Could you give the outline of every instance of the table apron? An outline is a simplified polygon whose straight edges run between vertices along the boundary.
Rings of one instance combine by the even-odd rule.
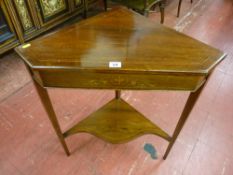
[[[66,71],[68,70],[60,71],[43,70],[41,71],[33,71],[34,79],[39,82],[42,86],[47,87],[77,88],[94,89],[113,89],[146,90],[181,90],[194,91],[204,83],[206,79],[205,75],[196,74],[198,75],[192,74],[188,75],[184,74],[179,75],[157,74],[145,74],[139,73],[141,74],[119,73],[109,73],[86,71]]]

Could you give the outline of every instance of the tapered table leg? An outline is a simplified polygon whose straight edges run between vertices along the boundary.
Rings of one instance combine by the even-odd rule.
[[[29,67],[25,64],[28,71],[32,78],[32,79],[37,91],[43,105],[46,111],[54,129],[59,139],[60,143],[61,143],[63,148],[67,155],[68,157],[70,154],[70,153],[67,146],[62,132],[58,121],[54,110],[50,99],[48,93],[46,89],[36,82],[33,78],[33,74]]]
[[[170,141],[166,151],[163,158],[165,160],[169,153],[178,136],[184,125],[186,120],[191,112],[195,103],[197,100],[204,86],[203,84],[202,87],[200,87],[197,91],[193,92],[191,92],[186,103],[180,118],[177,125],[176,126],[174,133],[173,133],[171,141]]]
[[[121,91],[119,90],[115,90],[115,97],[116,99],[120,99],[121,93]]]
[[[39,95],[42,103],[47,113],[50,120],[57,135],[61,144],[62,144],[63,148],[67,155],[68,157],[70,154],[70,153],[67,146],[63,135],[61,130],[55,113],[51,102],[48,94],[47,90],[39,85],[36,81],[32,80],[34,81],[34,84]]]

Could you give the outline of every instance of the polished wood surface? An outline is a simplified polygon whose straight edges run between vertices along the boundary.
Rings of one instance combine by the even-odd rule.
[[[142,89],[153,90],[158,89],[195,91],[206,81],[206,77],[210,72],[225,56],[222,52],[207,45],[173,30],[158,24],[154,24],[140,15],[124,8],[120,8],[102,14],[77,24],[62,29],[47,36],[35,40],[17,48],[16,51],[35,72],[34,77],[42,86],[47,87],[84,88],[109,89]],[[109,67],[109,63],[113,61],[121,62],[121,68],[113,68]]]
[[[117,143],[122,143],[127,142],[135,138],[145,134],[154,134],[160,136],[170,142],[171,138],[167,133],[147,119],[122,99],[114,99],[108,103],[101,108],[97,111],[86,118],[74,126],[64,133],[65,137],[72,135],[79,132],[85,132],[90,133],[108,142],[116,144]]]
[[[31,46],[26,48],[18,47],[16,50],[33,69],[54,69],[97,70],[105,70],[109,72],[116,72],[120,70],[109,68],[109,61],[119,61],[122,63],[121,72],[128,71],[142,71],[148,73],[177,73],[188,74],[192,73],[205,75],[223,58],[224,54],[218,50],[164,26],[152,23],[144,17],[138,14],[123,8],[103,13],[90,19],[62,29],[56,32],[30,42]]]
[[[207,45],[161,25],[156,25],[149,21],[144,17],[124,8],[120,8],[102,14],[66,28],[21,46],[16,49],[17,53],[23,58],[30,72],[42,101],[50,119],[64,149],[68,155],[69,151],[64,140],[67,137],[78,132],[88,132],[112,143],[120,143],[128,141],[142,134],[151,133],[166,139],[169,143],[164,159],[167,157],[177,137],[182,129],[210,74],[213,69],[226,55],[222,52]],[[156,125],[152,123],[126,103],[120,97],[120,91],[124,89],[147,90],[185,90],[192,91],[185,106],[176,128],[172,136],[170,136]],[[79,123],[75,125],[64,133],[60,129],[54,111],[47,93],[45,89],[47,87],[83,88],[98,89],[115,89],[115,99]],[[109,66],[113,60],[116,67]]]
[[[35,80],[43,86],[46,87],[54,87],[75,88],[98,89],[122,89],[127,90],[131,89],[136,90],[185,90],[194,91],[202,85],[206,80],[205,75],[199,75],[191,74],[193,75],[173,74],[160,74],[156,73],[152,74],[150,72],[140,73],[132,71],[122,72],[120,70],[112,72],[102,70],[98,71],[82,70],[60,70],[58,69],[54,70],[50,70],[47,69],[43,70],[34,70],[34,76]]]

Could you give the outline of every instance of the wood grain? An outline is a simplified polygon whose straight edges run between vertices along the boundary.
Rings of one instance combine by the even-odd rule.
[[[123,100],[121,99],[114,99],[108,103],[97,111],[86,118],[70,129],[64,133],[65,138],[66,137],[79,132],[85,132],[90,133],[102,139],[111,143],[123,143],[145,134],[154,134],[159,136],[169,141],[172,140],[170,136],[160,128],[147,119],[141,114]]]
[[[66,152],[68,151],[65,143],[64,138],[79,132],[88,132],[102,139],[112,143],[120,143],[128,141],[141,135],[151,133],[166,139],[169,143],[164,159],[166,158],[185,123],[203,88],[206,81],[213,69],[226,55],[218,50],[173,30],[160,25],[156,25],[149,21],[144,17],[124,8],[120,8],[102,14],[84,21],[78,24],[67,27],[46,37],[35,40],[26,46],[20,46],[16,50],[28,66],[32,77],[36,84],[38,92],[55,129],[60,126],[56,121],[55,113],[50,114],[53,109],[48,96],[43,88],[50,87],[80,88],[97,89],[114,89],[116,93],[115,99],[85,119],[63,133],[59,130],[57,134]],[[185,90],[192,91],[175,130],[172,137],[171,137],[156,125],[152,123],[121,99],[119,91],[124,89],[143,90]],[[111,61],[122,63],[118,68],[109,66]]]
[[[193,73],[208,74],[217,63],[223,59],[224,55],[222,52],[216,49],[189,37],[174,30],[152,22],[140,15],[123,7],[118,9],[103,13],[87,20],[62,29],[45,37],[40,38],[30,42],[31,46],[25,49],[20,46],[16,50],[29,65],[34,69],[72,69],[79,70],[83,69],[88,70],[104,70],[113,72],[114,70],[108,67],[110,61],[119,61],[122,63],[121,72],[126,71],[136,71],[167,73],[181,73],[186,74]]]

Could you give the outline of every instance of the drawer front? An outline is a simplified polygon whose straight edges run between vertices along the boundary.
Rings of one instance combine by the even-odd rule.
[[[148,74],[149,75],[141,74],[123,74],[101,73],[81,71],[42,71],[37,73],[36,79],[42,82],[43,86],[48,87],[60,87],[73,88],[108,89],[116,89],[149,90],[184,90],[195,91],[199,86],[205,82],[205,77],[203,76],[192,75],[186,76],[182,75],[170,75]]]

